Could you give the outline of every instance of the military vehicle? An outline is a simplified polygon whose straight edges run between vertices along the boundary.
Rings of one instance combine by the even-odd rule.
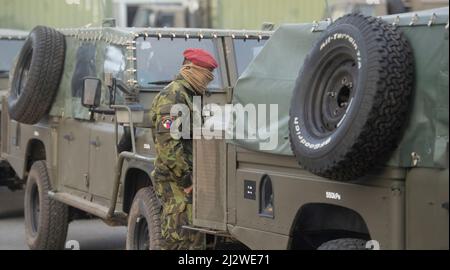
[[[19,53],[26,38],[28,33],[24,31],[9,29],[0,29],[0,98],[7,95],[9,87],[9,72],[13,63],[14,57]],[[20,188],[20,180],[16,178],[14,172],[9,165],[8,162],[0,158],[0,186],[6,186],[13,190],[19,188]],[[0,109],[0,117],[1,115],[1,107]],[[2,135],[0,132],[0,139]],[[1,148],[1,141],[0,146]],[[1,127],[1,121],[0,124]]]
[[[220,64],[204,101],[203,120],[219,122],[219,134],[234,134],[246,116],[233,115],[234,125],[218,117],[211,105],[278,105],[275,121],[271,123],[275,128],[268,131],[258,125],[257,134],[265,132],[277,140],[273,147],[261,148],[266,137],[194,140],[193,154],[194,206],[194,224],[184,228],[208,233],[208,248],[217,248],[226,243],[238,243],[250,249],[448,249],[448,8],[434,10],[377,18],[353,14],[336,21],[282,26],[275,32],[187,29],[93,28],[55,30],[45,27],[35,27],[24,45],[14,72],[9,97],[3,101],[2,128],[2,154],[25,185],[25,218],[27,242],[31,249],[59,249],[64,247],[69,221],[86,214],[100,218],[111,226],[128,225],[127,249],[158,249],[161,242],[160,217],[161,206],[153,190],[151,174],[155,155],[148,110],[153,98],[176,74],[181,64],[182,51],[189,47],[199,47],[213,52]],[[243,133],[251,134],[249,127]]]
[[[82,211],[101,218],[111,225],[126,225],[134,197],[141,188],[151,185],[150,173],[153,167],[154,149],[149,125],[148,112],[153,98],[177,73],[183,60],[181,52],[190,47],[200,47],[212,52],[222,65],[216,72],[209,99],[225,103],[230,100],[229,65],[233,65],[233,72],[242,72],[268,38],[271,33],[193,29],[149,29],[129,28],[65,29],[60,32],[44,27],[37,27],[29,36],[17,61],[17,66],[13,74],[10,95],[3,105],[8,114],[3,115],[4,126],[1,131],[5,134],[2,154],[17,174],[17,178],[26,180],[25,215],[28,245],[34,249],[59,248],[63,247],[69,221]],[[95,98],[96,104],[87,104],[88,98]],[[128,113],[133,116],[130,125],[126,120]],[[98,91],[89,97],[88,89]],[[95,89],[89,88],[90,84],[96,84]],[[236,55],[240,59],[235,63]]]
[[[194,28],[210,28],[212,23],[211,20],[211,6],[210,1],[200,0],[153,0],[149,1],[133,0],[116,0],[113,7],[115,18],[117,18],[117,25],[121,27],[151,27]]]

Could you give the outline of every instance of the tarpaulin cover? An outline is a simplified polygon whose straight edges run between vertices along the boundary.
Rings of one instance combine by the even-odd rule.
[[[411,113],[403,136],[399,146],[392,156],[387,165],[398,167],[412,167],[412,153],[416,153],[421,158],[416,166],[443,168],[448,167],[448,121],[449,115],[448,100],[449,96],[448,81],[448,50],[448,8],[443,8],[430,11],[426,11],[415,14],[411,13],[385,17],[386,22],[397,24],[400,30],[404,32],[414,51],[415,69],[415,86]],[[283,25],[275,32],[262,51],[249,66],[238,81],[234,91],[233,103],[245,105],[250,104],[278,104],[278,128],[273,130],[278,133],[278,144],[276,148],[265,152],[281,155],[293,155],[289,143],[288,123],[292,92],[300,69],[307,54],[311,49],[315,40],[321,35],[320,31],[310,31],[315,27],[320,30],[324,25],[303,24],[299,25]],[[259,151],[262,139],[242,140],[234,139],[232,142],[247,149]],[[241,118],[236,121],[247,121]]]

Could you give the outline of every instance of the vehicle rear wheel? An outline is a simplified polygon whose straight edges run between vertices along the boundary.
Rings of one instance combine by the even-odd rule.
[[[51,189],[45,161],[36,161],[31,168],[28,178],[25,191],[25,226],[27,243],[30,249],[35,250],[59,250],[64,248],[67,235],[68,225],[68,206],[64,204],[54,200],[49,197],[48,193]]]
[[[152,187],[147,187],[140,190],[136,195],[133,202],[129,215],[128,225],[127,242],[126,246],[127,250],[160,250],[162,241],[164,241],[161,234],[161,222],[160,218],[161,212],[161,206],[157,197]]]
[[[327,242],[319,246],[318,250],[367,250],[366,245],[367,241],[366,240],[358,239],[347,238],[345,239],[339,239]]]
[[[401,32],[382,20],[357,14],[350,14],[339,19],[325,31],[306,58],[296,83],[291,105],[289,126],[291,147],[300,165],[316,175],[340,181],[351,181],[365,175],[369,170],[385,161],[396,147],[409,111],[414,79],[414,70],[412,50]]]
[[[50,109],[57,91],[63,72],[65,56],[65,40],[62,34],[51,28],[41,26],[37,26],[32,31],[23,46],[19,55],[17,63],[14,69],[13,79],[11,83],[11,88],[8,100],[9,113],[11,118],[21,123],[33,125],[40,121],[42,118]]]

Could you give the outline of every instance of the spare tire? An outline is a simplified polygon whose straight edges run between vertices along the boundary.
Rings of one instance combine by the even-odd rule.
[[[339,19],[324,32],[306,58],[297,80],[291,104],[289,126],[291,147],[298,161],[304,168],[317,175],[340,181],[350,181],[365,175],[368,170],[382,161],[380,158],[387,158],[396,145],[408,112],[413,85],[414,72],[412,51],[402,33],[380,19],[364,16],[360,14],[350,14]]]
[[[11,118],[21,123],[33,125],[40,121],[42,118],[50,109],[56,94],[61,78],[64,66],[65,52],[65,40],[63,35],[55,30],[44,26],[38,26],[34,28],[25,42],[19,55],[12,79],[10,94],[8,100],[9,113]]]

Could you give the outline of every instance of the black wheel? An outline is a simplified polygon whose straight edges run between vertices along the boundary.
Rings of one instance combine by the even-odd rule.
[[[318,250],[368,250],[368,248],[366,248],[366,246],[367,240],[347,238],[349,239],[339,239],[327,242],[319,246]]]
[[[408,10],[403,1],[404,0],[388,0],[387,5],[387,10],[388,14],[398,14],[408,12]]]
[[[135,197],[129,214],[127,240],[127,245],[126,243],[127,250],[160,250],[163,239],[161,233],[161,222],[160,218],[161,210],[161,206],[152,187],[148,187],[140,190]]]
[[[30,170],[25,190],[25,220],[26,238],[29,248],[33,250],[58,250],[64,248],[67,234],[68,224],[68,207],[61,203],[53,200],[47,195],[51,189],[45,161],[38,161],[33,164]]]
[[[19,55],[13,76],[10,93],[8,100],[9,111],[11,118],[19,122],[32,125],[40,121],[45,114],[50,110],[52,104],[58,88],[64,67],[65,51],[65,40],[63,35],[55,30],[44,26],[38,26],[33,29],[28,38],[25,42]]]
[[[364,175],[369,169],[383,161],[380,157],[386,158],[396,146],[406,119],[413,86],[413,58],[411,50],[404,36],[382,20],[357,14],[351,14],[339,19],[325,31],[306,58],[297,80],[291,104],[289,126],[291,147],[299,163],[306,169],[317,175],[341,181],[353,180]]]

